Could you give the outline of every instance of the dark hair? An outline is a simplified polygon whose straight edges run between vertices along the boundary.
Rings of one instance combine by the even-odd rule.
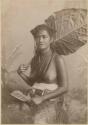
[[[45,30],[49,33],[50,37],[54,37],[53,36],[56,32],[56,31],[45,24],[42,24],[35,27],[35,28],[30,31],[34,37],[36,37],[40,30]]]

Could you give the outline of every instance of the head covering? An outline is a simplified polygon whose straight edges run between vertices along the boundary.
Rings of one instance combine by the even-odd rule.
[[[35,38],[39,32],[39,31],[44,30],[45,30],[49,33],[50,37],[54,37],[53,36],[56,32],[56,31],[45,24],[42,24],[35,27],[35,28],[30,31]]]

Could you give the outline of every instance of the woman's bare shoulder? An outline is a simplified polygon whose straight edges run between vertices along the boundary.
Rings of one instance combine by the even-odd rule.
[[[56,53],[55,52],[54,57],[55,63],[63,63],[64,61],[63,56]]]

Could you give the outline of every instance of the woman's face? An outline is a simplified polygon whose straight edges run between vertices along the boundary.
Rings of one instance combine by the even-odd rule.
[[[45,30],[40,30],[37,35],[35,39],[37,47],[39,50],[44,50],[50,47],[51,39],[49,33]]]

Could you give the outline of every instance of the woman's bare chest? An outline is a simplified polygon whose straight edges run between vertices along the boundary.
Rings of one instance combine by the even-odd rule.
[[[54,61],[52,61],[48,67],[48,68],[44,75],[43,76],[43,80],[44,80],[48,83],[52,83],[57,81],[57,74],[56,67]]]

